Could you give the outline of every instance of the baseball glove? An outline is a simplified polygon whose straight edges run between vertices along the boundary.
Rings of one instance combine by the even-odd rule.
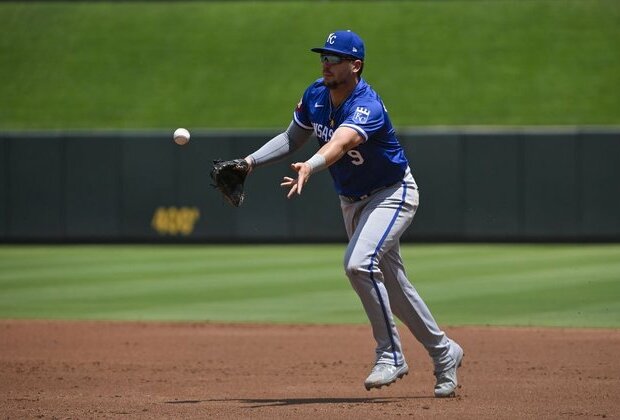
[[[249,171],[249,164],[243,159],[237,159],[228,161],[220,160],[213,160],[214,165],[210,173],[210,175],[215,184],[213,186],[219,190],[230,204],[236,207],[240,206],[244,199],[244,183]]]

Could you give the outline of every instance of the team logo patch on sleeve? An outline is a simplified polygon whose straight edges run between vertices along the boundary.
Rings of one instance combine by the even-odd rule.
[[[363,124],[367,122],[370,114],[370,110],[368,108],[362,107],[357,107],[355,113],[353,117],[353,120],[361,124]]]

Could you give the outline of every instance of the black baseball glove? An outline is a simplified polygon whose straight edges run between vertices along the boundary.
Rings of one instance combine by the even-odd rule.
[[[244,183],[250,169],[248,163],[243,159],[237,159],[228,161],[218,160],[213,160],[214,165],[210,173],[210,175],[215,184],[213,186],[219,190],[227,201],[233,206],[238,207],[242,204],[244,197]]]

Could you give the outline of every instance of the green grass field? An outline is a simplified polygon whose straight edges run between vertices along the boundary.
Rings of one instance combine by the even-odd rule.
[[[359,32],[366,40],[367,56],[364,76],[381,94],[397,127],[424,125],[559,125],[620,124],[620,3],[616,0],[454,0],[450,1],[371,1],[365,2],[317,1],[101,2],[1,2],[0,13],[0,129],[43,129],[206,128],[283,128],[288,124],[294,107],[306,86],[321,75],[319,61],[308,49],[321,44],[331,30],[349,28]]]
[[[160,246],[16,246],[2,245],[0,249],[0,318],[21,318],[127,320],[216,321],[295,323],[362,323],[366,321],[359,302],[342,271],[341,263],[344,245]],[[403,253],[411,279],[442,325],[525,325],[581,327],[620,327],[620,245],[507,245],[503,244],[431,245],[408,244],[403,246]]]

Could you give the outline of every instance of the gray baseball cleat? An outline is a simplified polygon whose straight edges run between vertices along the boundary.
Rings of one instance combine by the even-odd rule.
[[[453,341],[452,344],[456,346],[457,351],[456,358],[456,363],[450,368],[444,371],[434,373],[437,379],[434,391],[435,397],[451,397],[455,396],[455,391],[458,385],[457,374],[457,369],[461,366],[464,353],[461,347]]]
[[[370,374],[366,379],[364,384],[367,390],[374,388],[380,388],[385,385],[387,386],[399,379],[408,374],[408,367],[405,361],[403,364],[399,366],[383,363],[379,363],[374,366]]]

